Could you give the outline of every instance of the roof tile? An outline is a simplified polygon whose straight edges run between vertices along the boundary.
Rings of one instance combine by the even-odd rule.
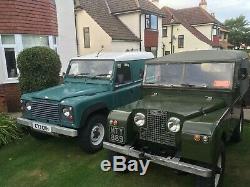
[[[194,27],[192,26],[192,22],[194,25],[194,23],[198,24],[198,22],[197,20],[193,21],[192,18],[193,15],[194,17],[195,12],[189,14],[182,14],[182,12],[177,10],[166,7],[162,8],[162,9],[165,13],[166,17],[164,18],[163,19],[163,25],[173,24],[177,24],[177,23],[181,24],[188,30],[197,38],[202,41],[208,44],[213,47],[218,47],[220,46],[209,39],[198,30]],[[205,23],[211,23],[211,20],[209,20],[209,21]],[[171,24],[171,19],[173,19],[173,20]],[[209,18],[206,14],[207,18]],[[197,7],[200,9],[202,8]],[[180,10],[185,10],[183,9],[182,9]],[[184,16],[186,15],[186,17]]]
[[[100,26],[107,34],[111,36],[113,40],[119,40],[136,41],[140,41],[140,39],[133,34],[116,16],[112,15],[110,11],[110,7],[108,5],[106,0],[80,0],[81,2],[80,7],[86,11]]]

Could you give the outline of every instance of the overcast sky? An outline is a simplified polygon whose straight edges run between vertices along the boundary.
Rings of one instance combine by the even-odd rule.
[[[208,6],[208,11],[214,13],[215,13],[216,17],[222,22],[224,22],[226,18],[227,19],[228,19],[242,15],[246,16],[247,19],[250,23],[250,0],[207,0]],[[199,5],[200,0],[160,0],[160,4],[163,6],[164,5],[168,6],[172,8],[180,8],[193,7]]]

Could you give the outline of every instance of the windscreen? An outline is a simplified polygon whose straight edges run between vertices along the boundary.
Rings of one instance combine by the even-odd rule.
[[[94,78],[92,77],[99,78],[107,78],[107,79],[111,78],[111,77],[113,73],[113,68],[114,62],[112,61],[99,61],[90,60],[86,61],[82,60],[75,60],[71,62],[68,72],[67,76],[70,77],[89,77]]]
[[[159,85],[169,87],[198,87],[202,88],[223,89],[230,89],[232,88],[234,69],[234,63],[178,63],[167,63],[163,64],[148,64],[146,67],[146,73],[145,77],[144,84]]]

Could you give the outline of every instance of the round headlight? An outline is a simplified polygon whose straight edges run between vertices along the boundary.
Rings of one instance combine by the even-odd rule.
[[[145,123],[145,115],[141,113],[137,113],[134,118],[134,123],[139,127],[143,126]]]
[[[69,108],[64,108],[63,111],[64,116],[68,118],[71,114],[71,112]]]
[[[176,133],[180,131],[181,126],[180,123],[180,119],[179,119],[175,117],[171,117],[168,121],[167,126],[168,124],[168,129],[172,132]]]
[[[30,102],[27,102],[26,105],[25,105],[27,110],[30,111],[32,108],[32,106]]]

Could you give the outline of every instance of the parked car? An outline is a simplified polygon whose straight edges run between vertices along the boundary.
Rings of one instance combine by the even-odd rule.
[[[47,135],[62,135],[79,138],[80,146],[87,152],[93,153],[101,149],[103,144],[103,140],[105,135],[105,127],[107,118],[109,111],[119,106],[125,105],[138,99],[141,95],[140,89],[142,81],[145,59],[153,59],[153,54],[145,52],[125,52],[123,53],[104,53],[88,55],[83,57],[73,58],[70,62],[62,84],[55,87],[32,93],[25,94],[21,97],[23,116],[16,121],[20,124],[29,127],[33,136],[41,139],[47,137]]]
[[[112,111],[109,115],[108,122],[109,122],[107,140],[104,144],[104,148],[108,149],[112,155],[124,155],[141,159],[146,159],[158,164],[180,171],[197,175],[197,185],[202,187],[207,186],[219,186],[222,184],[225,165],[225,143],[231,140],[239,142],[242,137],[244,114],[243,115],[244,97],[249,85],[249,62],[247,53],[236,51],[211,51],[196,51],[179,53],[152,60],[146,62],[143,84],[143,95],[142,99]]]

